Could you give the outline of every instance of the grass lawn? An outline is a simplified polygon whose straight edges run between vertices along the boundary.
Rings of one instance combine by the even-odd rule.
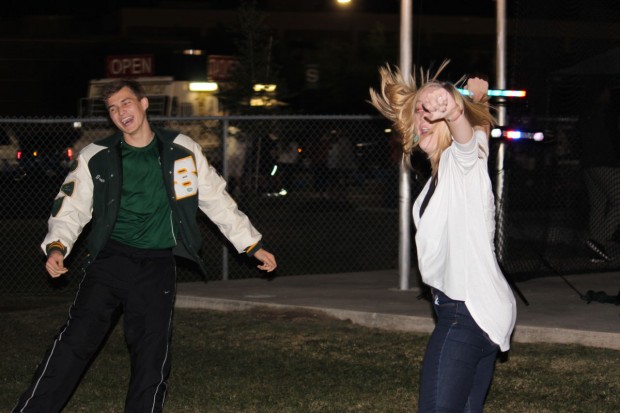
[[[427,339],[427,335],[370,329],[309,312],[281,311],[222,312],[180,309],[175,312],[173,347],[173,364],[165,412],[272,412],[283,413],[328,412],[411,412],[416,410],[419,369]],[[488,399],[486,412],[534,413],[557,412],[618,412],[620,404],[620,351],[574,346],[515,343],[506,360],[498,361],[496,376]],[[27,385],[42,354],[65,319],[69,299],[60,297],[52,299],[3,298],[0,310],[3,320],[3,333],[0,337],[2,353],[0,367],[1,386],[0,411],[9,411]],[[121,412],[129,373],[128,359],[121,330],[117,327],[76,391],[65,412]]]

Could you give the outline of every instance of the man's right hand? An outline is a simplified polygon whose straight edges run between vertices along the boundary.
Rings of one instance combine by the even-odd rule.
[[[59,251],[52,251],[48,256],[45,266],[45,268],[52,278],[56,278],[68,272],[68,269],[64,265],[64,255]]]

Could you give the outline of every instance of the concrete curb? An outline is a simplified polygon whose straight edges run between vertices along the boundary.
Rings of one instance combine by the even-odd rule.
[[[430,334],[434,327],[434,320],[430,317],[425,317],[369,312],[317,307],[224,299],[218,298],[210,298],[182,295],[177,295],[176,302],[176,308],[185,308],[204,309],[220,311],[244,311],[256,308],[265,308],[283,310],[303,310],[317,312],[342,320],[350,321],[356,325],[387,330]],[[540,327],[517,324],[511,341],[521,343],[545,343],[572,344],[616,350],[620,350],[620,333],[599,332],[547,327]]]
[[[176,303],[176,308],[196,308],[220,311],[243,311],[255,308],[265,308],[282,310],[286,309],[293,310],[303,310],[317,312],[327,315],[340,320],[348,321],[361,326],[389,330],[409,332],[430,333],[434,327],[434,322],[432,318],[368,312],[307,306],[277,304],[260,302],[244,301],[214,298],[207,298],[188,296],[177,296]]]
[[[587,331],[547,327],[537,327],[517,325],[513,337],[513,342],[526,343],[546,343],[569,344],[576,344],[591,347],[605,348],[615,350],[620,350],[620,333],[613,333],[593,331]]]

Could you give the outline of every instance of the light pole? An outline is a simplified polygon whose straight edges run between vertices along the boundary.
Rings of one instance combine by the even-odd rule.
[[[506,5],[505,0],[496,0],[496,85],[497,89],[504,90],[506,86]],[[496,166],[495,200],[497,236],[499,240],[503,235],[505,220],[505,212],[503,206],[505,181],[504,170],[504,166],[506,147],[505,143],[500,141],[497,146]],[[501,98],[498,109],[498,122],[499,126],[504,126],[506,122],[506,111],[505,98]],[[499,261],[503,263],[505,250],[505,242],[499,242],[496,247],[496,251]]]
[[[410,180],[410,172],[404,161],[405,160],[401,160],[399,175],[399,288],[402,290],[409,290],[411,271],[411,197]],[[401,0],[400,17],[400,44],[399,67],[402,74],[409,75],[412,70],[412,4],[411,0]],[[340,4],[348,4],[352,0],[336,0]]]
[[[401,160],[399,178],[399,286],[401,290],[409,290],[411,270],[411,201],[410,178],[410,172],[402,158]],[[401,0],[400,19],[400,47],[399,64],[401,73],[408,76],[412,70],[412,7],[411,0]]]

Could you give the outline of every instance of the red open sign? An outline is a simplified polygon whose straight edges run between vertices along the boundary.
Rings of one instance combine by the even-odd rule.
[[[153,75],[153,55],[126,55],[124,56],[110,56],[106,57],[106,77],[110,77],[114,78],[119,77],[128,77],[149,76]]]

